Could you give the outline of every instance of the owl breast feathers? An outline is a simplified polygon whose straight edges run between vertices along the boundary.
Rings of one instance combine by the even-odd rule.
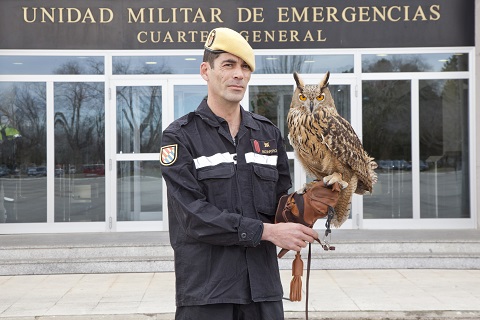
[[[340,183],[342,187],[332,222],[334,226],[339,227],[347,220],[350,212],[351,202],[353,192],[362,195],[367,192],[372,193],[374,184],[378,180],[374,169],[378,166],[364,149],[361,142],[350,123],[338,114],[332,96],[328,87],[329,72],[327,72],[321,82],[317,85],[305,85],[298,74],[294,72],[294,77],[297,86],[294,92],[287,119],[289,131],[288,137],[298,159],[309,175],[318,180],[322,180],[327,184]]]

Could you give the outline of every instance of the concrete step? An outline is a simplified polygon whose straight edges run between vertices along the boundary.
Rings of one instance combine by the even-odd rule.
[[[141,272],[157,272],[174,271],[173,260],[173,251],[170,246],[167,232],[150,232],[146,233],[95,233],[73,234],[0,235],[0,275],[91,273]],[[330,242],[337,248],[333,251],[324,251],[319,244],[312,245],[312,269],[385,269],[389,268],[480,269],[480,230],[458,230],[454,231],[436,230],[335,230]],[[281,269],[290,269],[295,253],[291,251],[278,261]],[[302,249],[301,254],[306,268],[308,249]]]
[[[387,269],[391,268],[458,269],[480,269],[480,230],[333,230],[332,235],[327,240],[335,247],[335,251],[325,251],[318,243],[312,244],[312,252],[311,269]],[[295,252],[289,252],[279,261],[280,269],[289,269],[295,256]],[[305,268],[307,263],[308,249],[304,248],[301,253]]]
[[[311,262],[311,270],[344,270],[367,269],[480,269],[480,253],[465,254],[445,253],[438,254],[408,253],[384,253],[374,254],[334,254],[326,253],[322,256],[313,254]],[[278,261],[280,269],[291,269],[294,255],[289,256],[287,255]],[[307,265],[307,251],[301,253],[305,269]]]
[[[391,236],[379,237],[382,232],[374,231],[363,231],[351,230],[350,232],[342,230],[339,236],[329,240],[331,245],[335,246],[335,251],[326,251],[318,244],[312,245],[312,256],[311,269],[376,269],[399,268],[437,268],[460,269],[480,269],[480,234],[477,230],[459,231],[434,231],[430,230],[420,231],[392,231]],[[280,269],[291,268],[291,262],[296,254],[290,251],[280,261]],[[306,248],[301,251],[302,259],[306,265],[308,249]],[[359,237],[360,232],[363,236]]]
[[[29,260],[29,261],[20,260],[0,261],[0,275],[18,275],[59,274],[82,274],[105,273],[112,273],[165,272],[174,270],[173,259],[170,257],[160,257],[156,258],[148,257],[133,257],[123,258],[114,257],[102,259],[96,258],[76,258],[68,260],[52,259]]]
[[[81,246],[82,247],[69,246],[41,247],[35,246],[18,248],[0,249],[0,261],[5,260],[47,260],[51,259],[64,260],[78,259],[83,257],[93,259],[103,260],[113,258],[148,257],[162,257],[169,258],[173,256],[173,249],[167,244],[160,244],[156,245],[150,245],[140,246],[134,245],[128,246],[111,246],[99,247],[93,245],[89,247]]]

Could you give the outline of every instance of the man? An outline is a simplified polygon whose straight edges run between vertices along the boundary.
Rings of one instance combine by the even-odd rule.
[[[253,50],[248,43],[239,33],[227,28],[218,28],[211,31],[205,46],[204,60],[200,67],[200,74],[207,83],[208,95],[195,111],[173,122],[163,133],[160,161],[162,165],[162,173],[167,185],[170,237],[175,256],[177,320],[238,320],[277,320],[284,319],[282,301],[283,294],[276,254],[276,246],[287,249],[298,251],[319,236],[315,231],[300,224],[288,223],[273,224],[277,202],[291,187],[287,157],[280,131],[268,119],[244,110],[240,105],[255,65]]]

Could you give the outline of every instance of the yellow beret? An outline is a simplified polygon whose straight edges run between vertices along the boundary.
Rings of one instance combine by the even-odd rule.
[[[255,59],[253,49],[242,35],[231,29],[222,27],[214,29],[210,32],[205,45],[205,49],[212,52],[216,53],[227,52],[236,56],[244,60],[250,67],[253,73],[255,69]]]

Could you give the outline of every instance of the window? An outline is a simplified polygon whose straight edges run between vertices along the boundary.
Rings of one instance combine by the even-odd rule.
[[[456,80],[420,80],[420,90],[419,94],[420,100],[420,184],[421,218],[470,218],[469,196],[470,192],[469,181],[470,172],[469,168],[468,103],[468,81],[461,79]]]
[[[374,191],[372,195],[363,196],[364,206],[364,219],[413,218],[411,156],[412,145],[411,126],[411,85],[409,80],[379,80],[377,81],[363,81],[363,141],[364,149],[374,158],[378,165],[377,171],[378,181],[374,186]]]
[[[122,87],[117,87],[117,153],[158,153],[160,144],[162,128],[162,86],[124,86]]]
[[[0,56],[0,74],[21,75],[48,75],[61,74],[78,75],[82,74],[87,75],[93,75],[104,74],[104,57],[78,56]]]
[[[46,162],[46,85],[42,82],[0,82],[0,200],[0,223],[24,223],[47,222],[47,181],[45,168]]]
[[[55,131],[55,222],[105,221],[105,119],[104,84],[100,82],[59,82],[54,85]]]
[[[117,75],[122,74],[199,74],[199,66],[202,61],[203,56],[190,55],[188,56],[113,56],[113,74]]]
[[[162,201],[162,180],[160,164],[158,161],[120,161],[118,165],[117,190],[117,221],[156,221],[163,220]]]
[[[381,72],[437,72],[460,71],[468,71],[468,53],[436,53],[434,54],[370,54],[362,55],[362,72],[368,73]]]
[[[354,69],[354,55],[256,55],[255,61],[256,65],[255,73],[260,74],[291,74],[296,71],[300,73],[318,73],[323,74],[327,71],[334,73],[353,73]]]

